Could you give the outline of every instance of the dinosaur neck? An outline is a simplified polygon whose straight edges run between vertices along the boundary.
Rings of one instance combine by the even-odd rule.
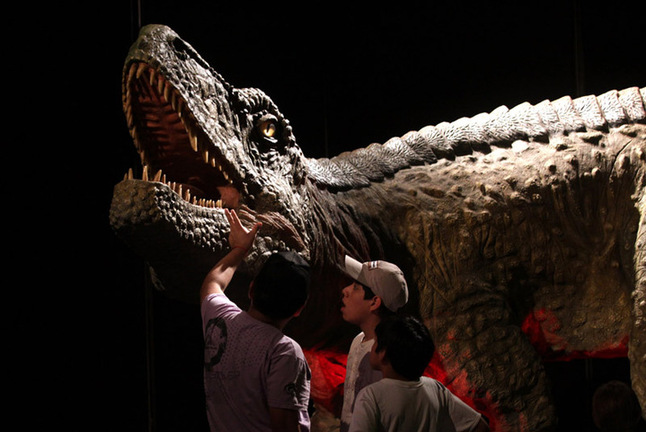
[[[314,235],[310,242],[312,259],[328,268],[337,266],[342,263],[345,253],[359,260],[380,259],[403,247],[397,230],[401,222],[400,218],[404,217],[410,208],[415,207],[414,198],[403,189],[390,187],[392,182],[386,181],[381,183],[375,183],[371,187],[339,193],[333,193],[310,183],[308,187],[312,204],[310,221],[312,225],[308,231]]]
[[[325,190],[321,190],[316,185],[309,183],[308,187],[312,205],[309,232],[313,234],[310,244],[312,248],[310,252],[311,260],[325,268],[333,268],[338,267],[338,263],[342,263],[344,255],[348,254],[358,259],[363,258],[367,259],[371,253],[370,242],[366,235],[365,228],[361,226],[357,217],[353,213],[353,209],[335,200],[333,194]]]

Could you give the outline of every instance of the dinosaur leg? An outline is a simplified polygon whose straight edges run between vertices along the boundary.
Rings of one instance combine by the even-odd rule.
[[[639,204],[641,216],[637,236],[635,260],[635,289],[633,295],[633,312],[632,317],[633,323],[631,331],[628,353],[630,364],[632,386],[637,395],[641,405],[642,410],[642,414],[646,419],[646,196],[644,196]]]
[[[427,322],[436,341],[436,347],[447,374],[447,387],[490,417],[492,431],[551,431],[557,420],[549,394],[546,375],[539,357],[520,329],[511,319],[511,310],[504,296],[490,287],[471,281],[467,281],[461,286],[468,289],[474,294],[469,296],[462,295],[447,304],[447,308],[430,318]]]

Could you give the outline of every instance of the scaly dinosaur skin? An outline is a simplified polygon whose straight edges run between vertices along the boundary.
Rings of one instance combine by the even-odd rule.
[[[432,333],[451,389],[489,415],[494,431],[549,431],[557,422],[541,357],[629,356],[633,387],[646,410],[646,287],[644,166],[646,139],[646,89],[633,88],[587,97],[521,105],[433,126],[328,159],[308,159],[301,153],[288,122],[265,94],[255,89],[237,89],[224,81],[190,46],[165,26],[146,26],[131,49],[124,67],[123,99],[127,122],[144,165],[140,181],[130,175],[115,187],[110,219],[115,232],[149,264],[156,286],[174,297],[196,302],[203,275],[227,252],[228,227],[221,206],[238,209],[246,223],[256,219],[264,222],[256,243],[227,294],[244,305],[247,283],[267,255],[275,250],[292,249],[307,257],[313,268],[313,289],[306,311],[287,331],[306,347],[344,344],[350,334],[338,311],[342,275],[337,266],[346,252],[361,260],[382,258],[397,263],[406,273],[412,293],[407,310],[424,318]]]

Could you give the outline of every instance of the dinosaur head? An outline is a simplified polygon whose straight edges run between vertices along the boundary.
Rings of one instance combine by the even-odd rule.
[[[262,221],[263,227],[258,236],[257,246],[242,270],[255,270],[251,265],[272,251],[291,249],[309,258],[305,213],[308,205],[304,185],[308,164],[296,142],[289,123],[265,94],[257,89],[237,89],[230,85],[201,58],[197,52],[167,26],[152,25],[142,28],[125,61],[123,76],[123,104],[129,130],[142,162],[141,175],[128,174],[115,188],[110,215],[111,224],[119,236],[148,262],[159,287],[171,292],[197,292],[201,280],[210,267],[228,251],[228,226],[222,208],[237,209],[243,222]]]

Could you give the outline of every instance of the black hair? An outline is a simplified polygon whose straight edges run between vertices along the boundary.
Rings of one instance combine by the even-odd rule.
[[[641,416],[641,411],[638,399],[635,393],[629,385],[621,381],[614,380],[606,383],[598,388],[595,392],[593,396],[592,406],[593,410],[593,421],[600,431],[606,432],[615,431],[634,431],[643,430],[644,422]]]
[[[423,323],[412,316],[406,315],[402,316],[393,316],[383,319],[376,327],[376,352],[385,351],[385,358],[389,361],[395,372],[410,380],[416,380],[422,376],[434,353],[435,347],[429,332]]]
[[[254,280],[253,289],[253,305],[256,310],[273,319],[282,319],[291,317],[296,311],[306,303],[309,294],[310,276],[310,268],[307,262],[296,252],[276,252],[268,258]]]
[[[382,302],[376,312],[379,317],[383,319],[389,316],[395,315],[395,313],[386,307],[382,300]],[[355,282],[362,286],[364,291],[364,300],[370,300],[376,296],[376,295],[371,288],[358,282]]]

